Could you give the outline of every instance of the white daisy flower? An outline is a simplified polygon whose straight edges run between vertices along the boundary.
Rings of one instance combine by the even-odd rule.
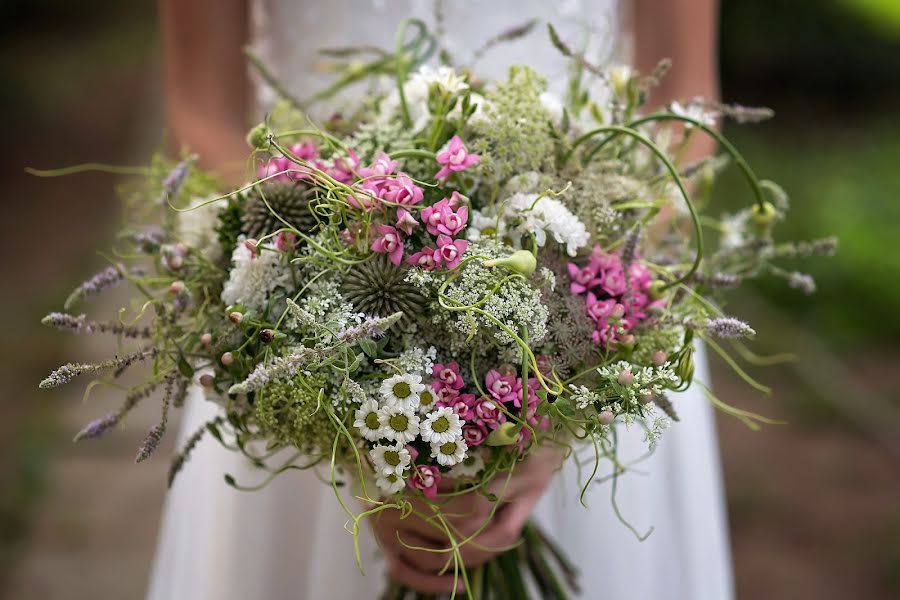
[[[462,432],[462,422],[458,415],[449,407],[442,407],[427,415],[421,426],[421,436],[423,440],[435,444],[441,444],[453,441],[461,438]]]
[[[381,427],[380,432],[382,437],[400,444],[406,444],[414,440],[420,431],[420,420],[414,410],[399,404],[389,404],[378,410],[379,422]]]
[[[435,409],[436,396],[431,388],[427,388],[419,394],[419,403],[418,410],[420,414],[425,414]]]
[[[369,453],[374,465],[376,472],[383,476],[394,474],[401,477],[403,473],[409,466],[411,459],[409,451],[403,445],[395,445],[389,446],[378,444]]]
[[[477,210],[470,211],[470,216],[468,225],[465,230],[467,239],[474,242],[493,238],[504,239],[507,233],[506,220]]]
[[[355,419],[353,426],[359,430],[361,435],[366,439],[370,441],[377,441],[385,437],[381,426],[378,403],[374,400],[369,399],[365,401],[355,413]]]
[[[392,474],[384,475],[378,474],[376,478],[376,482],[377,487],[387,494],[391,495],[402,491],[406,486],[405,480],[395,474],[391,473]]]
[[[422,379],[421,375],[406,374],[401,375],[395,375],[383,381],[380,388],[380,392],[385,401],[404,405],[412,410],[416,410],[419,405],[421,392],[425,390],[426,386],[421,383]]]
[[[462,461],[453,466],[449,472],[449,476],[454,478],[475,477],[484,469],[485,465],[484,459],[481,452],[468,453]]]
[[[437,460],[440,465],[445,466],[453,466],[462,463],[466,457],[466,453],[468,448],[465,442],[462,438],[460,438],[443,443],[431,443],[431,456]]]

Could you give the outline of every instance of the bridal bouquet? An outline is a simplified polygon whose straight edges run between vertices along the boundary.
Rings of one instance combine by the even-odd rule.
[[[752,356],[739,339],[755,334],[748,324],[723,312],[721,292],[760,274],[775,274],[806,293],[815,287],[810,277],[780,265],[798,257],[831,254],[834,240],[775,244],[772,231],[788,210],[787,197],[774,183],[760,179],[715,127],[718,119],[759,120],[767,111],[694,100],[659,112],[639,113],[641,104],[666,67],[643,77],[624,67],[601,70],[551,34],[554,45],[573,62],[573,79],[565,101],[548,95],[543,78],[526,65],[512,66],[506,79],[485,82],[469,71],[425,66],[435,43],[419,22],[412,21],[396,53],[348,63],[338,84],[312,100],[341,107],[330,120],[314,125],[303,102],[286,96],[248,136],[251,181],[234,191],[196,168],[190,154],[175,164],[159,158],[122,192],[140,226],[125,229],[108,267],[78,287],[45,324],[75,333],[109,333],[121,339],[121,353],[102,363],[61,365],[41,383],[43,389],[62,385],[79,376],[109,372],[108,384],[139,361],[150,366],[145,380],[126,390],[121,408],[86,425],[75,440],[103,436],[160,387],[161,418],[137,450],[138,463],[152,456],[166,430],[170,410],[181,407],[195,384],[222,412],[194,434],[171,462],[170,484],[204,434],[247,456],[269,479],[293,468],[319,468],[332,487],[346,486],[364,507],[344,506],[354,536],[364,518],[390,508],[427,519],[448,536],[446,569],[464,583],[470,597],[522,598],[533,588],[545,597],[565,598],[578,582],[563,553],[533,525],[526,526],[522,543],[475,570],[462,564],[458,550],[473,538],[459,535],[440,507],[462,493],[480,494],[499,507],[503,494],[494,492],[535,449],[552,445],[574,460],[579,446],[591,449],[580,484],[584,493],[603,460],[610,461],[613,477],[625,469],[616,458],[616,427],[642,428],[650,448],[678,414],[666,394],[692,385],[694,345],[700,339],[748,378],[730,353]],[[749,204],[736,214],[718,216],[709,211],[712,176],[729,161],[739,168],[749,185]],[[134,301],[112,321],[92,320],[78,308],[97,293],[121,283],[134,289]],[[684,166],[679,159],[695,136],[713,136],[724,155]],[[343,101],[336,91],[369,76],[374,83],[356,102]],[[704,388],[712,403],[753,426],[763,418],[725,405]],[[403,598],[415,593],[392,584],[390,597]],[[250,485],[226,474],[226,482],[241,489]]]

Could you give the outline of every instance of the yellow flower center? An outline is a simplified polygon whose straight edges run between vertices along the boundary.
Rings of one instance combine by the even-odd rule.
[[[396,466],[400,464],[400,453],[394,450],[389,450],[384,453],[384,459],[387,464],[392,466]]]
[[[448,431],[450,427],[450,422],[445,416],[441,416],[433,422],[431,427],[433,432],[439,433],[443,433]]]
[[[443,444],[440,446],[440,450],[443,454],[450,455],[454,454],[457,449],[457,443],[452,441]]]
[[[389,424],[392,429],[399,432],[406,431],[408,427],[408,417],[402,414],[398,414],[392,416],[389,420]]]
[[[409,384],[403,381],[395,383],[392,389],[394,394],[397,398],[402,399],[406,398],[410,396],[412,392]]]
[[[425,389],[420,396],[420,401],[421,405],[426,406],[433,404],[434,400],[433,394],[429,391]]]
[[[373,430],[378,429],[379,425],[379,421],[378,416],[376,412],[371,412],[366,415],[364,420],[367,427]]]

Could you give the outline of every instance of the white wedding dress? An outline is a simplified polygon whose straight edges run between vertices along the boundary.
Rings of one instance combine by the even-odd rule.
[[[169,493],[161,528],[159,546],[147,596],[149,600],[283,600],[330,599],[369,600],[377,598],[383,583],[383,563],[367,530],[362,537],[362,555],[367,574],[364,578],[356,569],[351,535],[343,529],[346,517],[329,487],[307,471],[288,471],[260,492],[238,492],[226,485],[222,474],[230,472],[240,483],[257,483],[264,475],[208,437],[200,443]],[[712,409],[699,390],[672,396],[681,420],[666,431],[656,452],[618,480],[617,500],[623,516],[641,532],[654,528],[648,539],[641,541],[615,517],[610,501],[611,483],[593,484],[587,495],[588,510],[578,504],[579,489],[574,465],[567,463],[535,511],[535,518],[580,568],[583,598],[610,600],[727,600],[733,596],[726,516]],[[561,87],[567,65],[547,41],[545,22],[550,19],[563,35],[597,61],[609,60],[621,46],[616,3],[612,0],[446,0],[444,24],[451,53],[463,63],[484,40],[535,16],[543,21],[524,39],[497,47],[476,64],[476,71],[488,76],[502,75],[510,63],[527,63],[546,75],[552,87]],[[305,96],[323,87],[316,48],[391,43],[399,20],[413,15],[433,24],[432,2],[425,0],[266,0],[253,7],[257,45],[265,60],[298,96]],[[185,407],[182,441],[219,410],[196,389]],[[646,454],[643,432],[636,427],[620,433],[619,459],[624,462]],[[706,361],[701,348],[697,360],[697,378],[707,381]]]

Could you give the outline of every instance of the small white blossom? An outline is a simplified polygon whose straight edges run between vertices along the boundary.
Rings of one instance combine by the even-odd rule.
[[[458,415],[450,407],[441,407],[426,416],[421,425],[421,436],[424,441],[434,444],[440,444],[453,441],[461,438],[462,432],[462,422]]]
[[[411,409],[399,404],[389,404],[379,409],[378,414],[382,437],[400,444],[407,444],[414,440],[420,431],[420,420],[418,415]]]
[[[224,285],[221,297],[225,306],[240,304],[257,312],[265,309],[270,293],[280,287],[288,287],[291,283],[290,269],[283,264],[281,253],[268,244],[262,246],[255,257],[249,248],[240,240],[233,252],[232,257],[233,266]]]
[[[421,375],[405,374],[397,374],[383,381],[379,390],[383,398],[386,402],[399,404],[412,410],[418,409],[419,405],[421,392],[425,390],[426,386],[421,383],[422,379]]]
[[[405,480],[395,474],[392,473],[385,476],[380,474],[377,475],[376,482],[377,487],[387,494],[395,494],[401,492],[406,486]]]
[[[413,131],[418,131],[424,128],[432,116],[428,105],[429,89],[432,84],[437,84],[444,93],[454,95],[467,90],[469,86],[452,67],[442,66],[435,69],[427,65],[423,65],[404,82],[403,89],[408,111],[411,119]],[[383,123],[400,112],[401,106],[399,93],[394,88],[384,99],[382,103],[379,118]]]
[[[178,212],[177,231],[180,241],[199,252],[210,261],[218,261],[222,255],[222,250],[215,227],[224,202],[209,202],[217,196],[192,199],[188,210]]]
[[[500,218],[486,214],[478,210],[470,211],[469,222],[466,230],[466,236],[469,241],[477,242],[486,238],[494,238],[503,239],[506,235],[507,229],[505,219]]]
[[[457,478],[465,478],[477,476],[484,468],[485,464],[483,456],[481,452],[471,452],[460,462],[453,466],[449,473],[450,477]]]
[[[445,442],[431,442],[431,456],[437,460],[440,465],[445,466],[453,466],[461,463],[465,459],[468,448],[464,440],[461,437],[457,439]]]
[[[434,411],[436,398],[432,389],[427,388],[422,392],[421,392],[419,397],[420,399],[418,408],[419,414],[425,414],[433,410]]]
[[[360,408],[355,411],[355,419],[353,426],[359,430],[361,435],[366,439],[370,441],[377,441],[384,437],[381,426],[378,403],[374,400],[369,399],[363,402]]]
[[[409,451],[402,445],[395,445],[387,446],[378,444],[368,453],[374,464],[375,471],[382,476],[387,476],[391,474],[402,476],[405,470],[409,467],[411,459]]]
[[[521,233],[531,233],[540,247],[546,245],[546,234],[549,232],[557,242],[565,246],[569,256],[575,256],[578,250],[589,242],[589,235],[583,223],[558,200],[533,194],[515,193],[504,204],[504,214],[511,219],[518,219],[521,223],[515,228]]]

